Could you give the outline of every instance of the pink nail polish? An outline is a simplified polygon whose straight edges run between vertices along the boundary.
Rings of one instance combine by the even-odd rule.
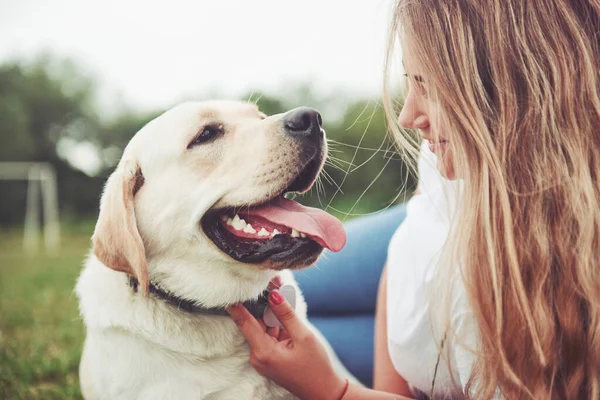
[[[274,290],[270,292],[269,298],[271,302],[275,305],[280,305],[284,300],[283,296],[278,292]]]

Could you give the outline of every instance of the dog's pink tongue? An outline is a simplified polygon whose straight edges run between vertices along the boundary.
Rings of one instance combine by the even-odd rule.
[[[340,251],[344,246],[346,242],[346,235],[341,222],[333,216],[319,209],[304,206],[294,201],[282,198],[268,204],[268,205],[250,210],[247,214],[261,217],[273,223],[286,226],[304,233],[324,247],[335,252]]]

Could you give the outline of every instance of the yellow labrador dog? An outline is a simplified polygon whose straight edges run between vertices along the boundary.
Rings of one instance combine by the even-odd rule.
[[[340,221],[322,211],[305,207],[283,197],[286,192],[303,192],[309,189],[322,169],[327,150],[320,114],[306,106],[273,117],[262,114],[255,105],[237,102],[214,101],[179,105],[147,124],[130,140],[116,169],[107,181],[92,242],[92,250],[75,288],[87,333],[80,369],[82,391],[86,399],[293,399],[288,392],[257,374],[249,364],[249,348],[224,308],[241,301],[259,318],[266,305],[264,294],[270,281],[278,275],[284,284],[296,285],[289,270],[307,267],[314,263],[325,248],[338,252],[345,243],[345,235]],[[296,309],[302,317],[306,312],[306,306],[300,294],[296,300]]]

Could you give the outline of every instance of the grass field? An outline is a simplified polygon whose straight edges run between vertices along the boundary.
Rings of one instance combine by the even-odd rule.
[[[78,365],[84,333],[84,329],[78,313],[77,302],[73,288],[87,250],[92,229],[89,224],[69,226],[66,232],[62,231],[60,255],[49,258],[41,252],[37,255],[26,255],[22,249],[22,233],[18,231],[0,231],[0,399],[81,399],[78,378]]]

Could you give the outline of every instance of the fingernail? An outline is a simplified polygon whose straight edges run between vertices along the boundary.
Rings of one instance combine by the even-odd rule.
[[[284,297],[277,291],[274,290],[270,292],[269,297],[270,301],[275,305],[279,305],[284,301]]]

